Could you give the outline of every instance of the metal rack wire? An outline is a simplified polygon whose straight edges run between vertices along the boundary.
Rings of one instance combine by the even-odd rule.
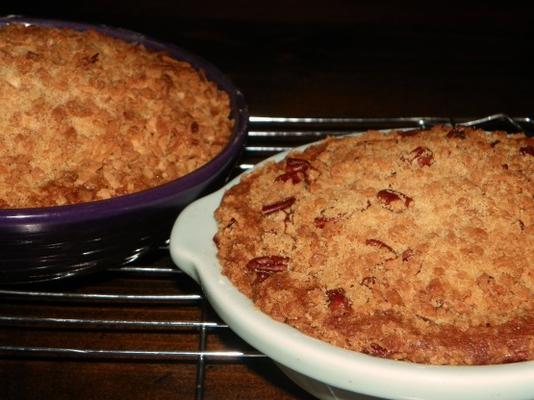
[[[196,350],[186,349],[134,349],[66,346],[63,342],[44,346],[30,346],[5,339],[0,344],[0,356],[8,357],[92,359],[120,360],[169,361],[189,362],[196,364],[196,384],[195,400],[204,399],[205,368],[208,363],[221,360],[238,363],[250,358],[264,358],[264,355],[245,345],[227,346],[212,351],[207,347],[208,336],[230,329],[211,312],[200,288],[188,277],[173,265],[168,255],[168,248],[164,246],[155,250],[148,256],[131,265],[120,267],[110,267],[107,271],[83,281],[56,283],[49,285],[0,287],[0,327],[15,328],[27,332],[48,329],[59,331],[97,329],[107,331],[127,331],[135,334],[148,331],[171,333],[183,330],[194,331],[197,338]],[[432,118],[426,117],[374,118],[286,118],[253,116],[250,120],[251,124],[248,143],[242,158],[233,171],[233,176],[248,169],[265,157],[324,137],[369,129],[408,128],[423,128],[438,124],[459,124],[511,131],[523,130],[531,135],[534,130],[534,123],[530,117],[512,118],[501,114],[478,119]],[[148,307],[155,312],[148,318],[105,318],[90,313],[62,316],[56,312],[43,315],[33,306],[44,303],[60,309],[67,309],[74,304],[77,310],[84,307],[105,307],[112,310],[132,306]],[[196,310],[197,317],[189,319],[160,319],[157,310],[170,306],[177,309],[188,307]],[[112,283],[126,279],[132,279],[137,283],[132,290]],[[159,286],[150,284],[155,281],[167,283]],[[236,336],[234,343],[241,343]],[[138,291],[142,285],[144,292]]]

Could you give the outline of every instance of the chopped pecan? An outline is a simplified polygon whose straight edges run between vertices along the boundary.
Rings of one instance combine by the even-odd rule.
[[[27,59],[32,60],[39,60],[41,57],[41,55],[32,51],[27,51],[26,56]]]
[[[90,56],[86,56],[82,57],[81,62],[82,65],[88,65],[93,64],[97,62],[99,57],[99,53],[98,52]]]
[[[304,172],[311,168],[311,164],[307,160],[295,158],[287,158],[286,161],[286,172]]]
[[[309,161],[303,159],[295,158],[288,157],[286,160],[285,173],[280,175],[274,179],[277,181],[284,181],[291,180],[294,185],[302,181],[302,178],[307,181],[308,179],[307,171],[312,167]]]
[[[334,220],[336,219],[332,217],[326,217],[322,216],[320,217],[316,217],[314,220],[314,225],[318,228],[323,229],[327,222],[335,221]]]
[[[365,286],[369,288],[376,284],[376,277],[372,276],[366,276],[361,280],[360,285]]]
[[[390,353],[390,351],[384,347],[378,344],[373,342],[374,343],[370,343],[369,348],[365,349],[363,352],[366,354],[377,356],[382,358],[387,357]]]
[[[298,174],[299,173],[285,173],[280,175],[275,178],[275,181],[280,181],[285,182],[289,180],[291,180],[293,184],[296,184],[302,181],[302,180]]]
[[[326,291],[326,293],[330,310],[336,313],[340,313],[341,314],[346,312],[350,308],[350,304],[346,296],[345,297],[345,292],[343,288],[337,288],[331,289]]]
[[[433,153],[429,148],[422,146],[418,146],[407,155],[401,156],[401,160],[406,161],[412,164],[415,160],[420,167],[426,166],[430,166],[433,162],[434,158]]]
[[[272,273],[262,272],[256,272],[256,279],[254,280],[254,284],[260,283],[264,281],[270,276],[272,275]]]
[[[416,313],[416,318],[417,318],[423,321],[428,323],[432,323],[433,321],[430,319],[424,316],[417,314]]]
[[[383,241],[375,239],[367,239],[365,243],[366,245],[381,248],[381,249],[385,249],[390,252],[393,256],[385,260],[389,261],[396,258],[397,256],[397,252],[396,254],[395,250],[385,243]]]
[[[391,304],[399,306],[403,306],[405,304],[404,303],[401,296],[400,295],[397,290],[393,289],[388,289],[385,294],[384,297],[385,301],[386,301]]]
[[[367,239],[365,243],[366,243],[366,245],[375,247],[384,248],[391,252],[395,253],[395,252],[390,246],[379,240],[375,239]]]
[[[233,225],[237,223],[237,220],[233,217],[232,217],[229,222],[226,226],[226,228],[232,227]]]
[[[400,192],[390,189],[383,189],[378,192],[376,196],[383,206],[388,209],[393,211],[393,208],[391,207],[391,203],[399,201],[403,202],[405,207],[408,208],[413,201],[412,198]]]
[[[532,145],[527,145],[527,146],[520,148],[520,153],[523,155],[527,155],[527,154],[534,157],[534,146]]]
[[[512,350],[512,353],[505,356],[504,360],[503,358],[503,363],[512,363],[516,362],[527,361],[528,359],[528,350],[524,349],[519,349],[517,350]]]
[[[273,203],[265,205],[262,206],[262,213],[263,215],[267,215],[273,213],[277,211],[283,210],[290,207],[295,203],[296,199],[293,196],[286,199]]]
[[[456,127],[452,129],[447,133],[446,137],[450,139],[464,139],[466,138],[466,134],[464,128],[462,127]]]
[[[415,253],[412,249],[408,248],[402,253],[401,257],[403,262],[406,262],[410,260],[415,254]]]

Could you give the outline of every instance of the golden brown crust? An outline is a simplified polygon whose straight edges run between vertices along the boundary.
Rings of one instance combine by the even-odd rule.
[[[370,132],[356,137],[328,140],[301,153],[291,154],[285,161],[270,164],[248,175],[226,193],[215,215],[219,225],[217,240],[220,260],[227,276],[264,311],[276,319],[291,324],[306,333],[339,346],[383,357],[432,364],[491,364],[534,359],[534,141],[523,136],[460,128],[437,127],[427,131],[382,133]]]
[[[229,138],[233,124],[229,117],[230,109],[228,96],[189,64],[175,60],[162,53],[150,51],[139,45],[133,45],[92,31],[80,32],[71,30],[30,27],[13,24],[0,29],[0,132],[0,207],[32,207],[65,204],[104,199],[149,188],[169,181],[193,171],[219,153]]]

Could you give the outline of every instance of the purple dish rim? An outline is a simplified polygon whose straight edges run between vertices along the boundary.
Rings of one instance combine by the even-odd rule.
[[[229,95],[231,104],[231,117],[235,122],[229,142],[216,156],[207,163],[186,175],[159,186],[141,191],[104,200],[68,205],[33,208],[0,209],[0,230],[4,227],[22,224],[62,224],[75,223],[120,215],[150,206],[154,207],[163,206],[175,196],[190,189],[208,180],[227,165],[228,161],[240,151],[246,137],[248,122],[248,110],[243,95],[225,75],[212,64],[197,56],[172,44],[156,40],[139,33],[125,29],[106,26],[50,19],[30,18],[18,16],[9,16],[0,18],[0,27],[9,24],[21,24],[47,27],[66,28],[77,30],[93,30],[132,43],[141,44],[152,50],[165,52],[175,59],[182,60],[190,63],[195,69],[203,71],[206,77]]]

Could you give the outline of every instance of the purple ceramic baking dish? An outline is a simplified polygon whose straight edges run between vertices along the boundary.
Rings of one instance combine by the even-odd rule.
[[[219,70],[202,59],[175,46],[150,39],[141,34],[111,27],[61,21],[15,17],[0,18],[0,26],[12,23],[17,23],[51,27],[60,27],[78,30],[94,30],[129,42],[142,44],[147,48],[168,53],[172,57],[189,62],[197,69],[204,71],[206,77],[228,93],[231,101],[231,116],[236,122],[228,145],[211,161],[189,174],[164,185],[140,192],[106,200],[63,206],[23,209],[0,209],[0,283],[18,283],[51,280],[130,262],[146,252],[153,246],[168,238],[172,224],[180,210],[197,197],[211,188],[223,179],[238,156],[243,147],[247,132],[248,112],[243,96]]]

